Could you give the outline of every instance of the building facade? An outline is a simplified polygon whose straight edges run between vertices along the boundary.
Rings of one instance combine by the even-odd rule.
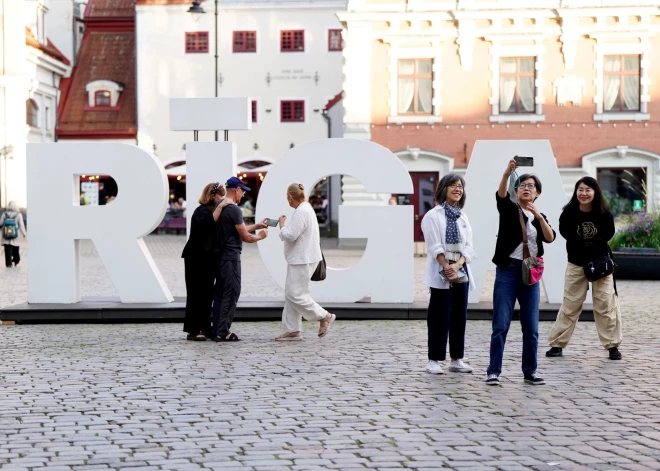
[[[169,98],[174,97],[214,97],[217,79],[218,97],[248,96],[252,103],[252,130],[231,132],[229,138],[236,143],[239,168],[246,181],[256,192],[269,166],[294,146],[304,142],[328,137],[331,128],[341,121],[341,104],[337,98],[342,89],[342,27],[336,15],[345,9],[345,0],[304,1],[300,0],[219,1],[219,14],[214,16],[214,1],[201,2],[204,13],[189,13],[192,2],[188,0],[137,0],[137,65],[138,105],[137,109],[138,145],[155,153],[175,172],[182,172],[174,168],[184,162],[184,144],[193,140],[192,133],[177,133],[169,130]],[[218,75],[214,78],[214,68],[216,17],[218,36]],[[200,132],[199,140],[214,140],[213,132]]]
[[[419,220],[424,212],[423,189],[447,172],[464,173],[475,140],[506,139],[550,139],[568,196],[579,178],[587,174],[598,178],[613,206],[622,211],[641,206],[646,209],[660,208],[660,95],[657,82],[660,72],[660,0],[349,0],[347,11],[338,15],[345,28],[344,101],[344,135],[350,137],[373,140],[396,153],[412,174],[417,194],[412,198]],[[343,195],[348,204],[385,203],[386,196],[379,198],[361,193],[359,184],[351,181]]]
[[[2,47],[0,85],[0,167],[0,207],[5,207],[11,201],[17,202],[20,207],[25,208],[27,200],[26,163],[26,143],[54,142],[60,80],[70,72],[70,62],[49,38],[47,28],[50,17],[48,0],[3,1],[1,8],[0,27],[3,31],[0,35]]]

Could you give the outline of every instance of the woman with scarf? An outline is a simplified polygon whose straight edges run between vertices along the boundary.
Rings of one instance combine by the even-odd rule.
[[[461,210],[465,203],[465,181],[457,175],[450,174],[443,177],[438,184],[435,195],[437,205],[425,215],[422,221],[422,227],[428,255],[423,281],[430,288],[430,299],[427,316],[428,336],[428,363],[425,371],[434,374],[444,374],[440,361],[445,361],[448,340],[451,360],[449,372],[468,373],[472,372],[472,368],[463,362],[464,352],[464,341],[467,319],[468,291],[474,289],[469,263],[476,258],[472,241],[472,230],[467,217]]]

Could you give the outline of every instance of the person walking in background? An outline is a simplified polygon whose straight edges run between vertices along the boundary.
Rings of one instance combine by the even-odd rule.
[[[295,183],[289,186],[286,195],[289,206],[294,209],[290,224],[286,226],[286,219],[284,215],[279,218],[280,238],[284,243],[284,253],[287,264],[287,275],[285,283],[285,303],[282,316],[282,322],[285,332],[275,339],[279,341],[302,340],[302,319],[320,322],[318,337],[323,337],[328,333],[337,316],[329,313],[312,299],[309,286],[311,278],[322,258],[319,227],[314,209],[306,199],[303,185]]]
[[[20,258],[19,233],[24,240],[27,236],[23,217],[16,202],[9,202],[7,210],[0,216],[0,225],[3,229],[0,233],[0,243],[4,246],[5,262],[7,269],[13,266],[17,266],[20,262]]]
[[[220,254],[215,267],[215,275],[216,281],[214,289],[213,304],[212,329],[211,338],[217,342],[235,342],[241,340],[238,336],[230,331],[236,307],[241,291],[241,262],[242,242],[255,243],[267,237],[268,233],[265,221],[249,226],[245,225],[239,204],[245,193],[250,190],[238,177],[231,177],[225,184],[227,192],[225,199],[233,203],[226,206],[219,218],[217,224],[217,248]],[[260,233],[255,235],[249,234],[259,229],[263,229]]]
[[[622,331],[621,314],[614,283],[614,267],[608,242],[615,234],[614,218],[607,206],[597,181],[591,177],[584,177],[576,183],[573,195],[570,201],[563,209],[559,223],[560,234],[566,239],[568,262],[566,271],[563,302],[555,323],[549,335],[549,344],[551,348],[545,354],[549,357],[563,356],[563,349],[569,343],[582,310],[591,280],[592,286],[594,319],[601,343],[607,349],[611,360],[621,360],[622,356],[618,349],[622,341]]]
[[[203,190],[199,201],[199,205],[193,213],[191,220],[190,235],[182,254],[184,260],[186,289],[187,295],[185,317],[183,330],[188,333],[187,340],[204,341],[211,333],[211,319],[215,273],[215,267],[218,255],[216,242],[217,234],[217,228],[216,223],[225,207],[235,203],[228,199],[222,200],[225,194],[225,188],[219,183],[209,183]]]
[[[468,292],[474,289],[469,264],[476,257],[472,241],[472,230],[467,217],[462,211],[466,198],[464,180],[459,176],[450,174],[443,177],[438,184],[435,195],[437,205],[424,216],[421,226],[427,249],[427,261],[423,280],[430,290],[430,299],[427,316],[428,336],[428,361],[426,372],[434,374],[444,374],[440,361],[445,362],[448,338],[451,362],[449,368],[449,372],[472,373],[472,368],[463,362],[465,333],[467,320]]]
[[[493,263],[497,266],[493,298],[493,315],[490,351],[490,362],[487,372],[487,385],[498,385],[502,367],[503,354],[516,300],[520,303],[520,319],[523,337],[522,368],[525,384],[541,385],[546,383],[537,373],[538,327],[539,317],[540,287],[538,282],[530,286],[523,283],[522,271],[525,252],[529,252],[529,257],[542,257],[544,253],[543,243],[552,243],[555,239],[555,232],[550,226],[545,215],[540,212],[534,203],[541,194],[543,185],[536,175],[526,174],[519,177],[517,192],[519,204],[515,204],[509,197],[508,190],[510,177],[517,168],[515,160],[510,160],[502,177],[496,195],[497,207],[499,214],[499,226]],[[523,223],[525,229],[527,244],[523,241]]]

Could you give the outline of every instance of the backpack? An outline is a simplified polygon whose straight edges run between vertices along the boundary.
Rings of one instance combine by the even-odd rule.
[[[9,240],[16,239],[18,236],[18,227],[17,222],[18,212],[12,217],[10,217],[9,212],[5,212],[5,218],[3,226],[3,238]]]

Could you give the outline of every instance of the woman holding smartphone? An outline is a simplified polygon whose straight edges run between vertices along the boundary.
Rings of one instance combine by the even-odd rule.
[[[493,311],[492,332],[490,348],[490,362],[487,372],[486,384],[498,386],[504,350],[516,300],[520,303],[520,318],[523,336],[522,368],[525,383],[536,385],[546,384],[537,373],[538,325],[539,317],[540,289],[538,282],[530,286],[524,284],[522,275],[524,254],[528,251],[530,257],[541,257],[544,253],[543,244],[554,242],[555,233],[544,216],[534,204],[542,191],[542,183],[536,175],[526,174],[519,177],[517,191],[518,205],[509,198],[508,191],[510,177],[518,166],[513,158],[508,163],[500,182],[496,195],[497,207],[499,214],[499,227],[493,263],[497,266],[493,300]],[[523,223],[527,241],[526,245],[523,241]]]
[[[311,277],[322,258],[320,243],[320,234],[315,211],[305,197],[303,184],[294,183],[289,186],[286,195],[288,203],[294,210],[290,223],[286,225],[287,218],[283,215],[279,218],[280,238],[284,243],[284,255],[288,264],[285,286],[285,302],[282,318],[282,322],[285,332],[275,339],[279,341],[291,341],[302,340],[302,319],[320,322],[318,337],[323,337],[327,334],[335,320],[336,316],[327,312],[311,298],[309,286]]]
[[[591,177],[584,177],[576,183],[574,192],[570,201],[564,208],[559,221],[560,234],[566,239],[568,262],[565,278],[564,299],[555,323],[549,335],[550,350],[546,351],[546,357],[560,357],[572,336],[586,298],[590,280],[586,278],[585,269],[589,264],[598,264],[599,259],[606,263],[612,263],[608,242],[615,234],[614,218],[607,206],[597,181]],[[609,351],[609,359],[620,360],[622,356],[618,349],[622,339],[621,316],[618,299],[615,291],[613,273],[592,281],[594,320],[603,347]]]

